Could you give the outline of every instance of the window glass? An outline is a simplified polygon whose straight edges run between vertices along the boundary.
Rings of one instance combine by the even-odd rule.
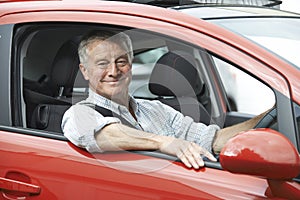
[[[149,81],[150,75],[151,74],[155,64],[159,58],[163,55],[168,52],[168,50],[166,46],[162,47],[161,47],[144,51],[135,55],[134,58],[132,65],[132,77],[133,75],[132,81],[129,88],[129,92],[135,96],[138,97],[144,97],[155,98],[155,95],[152,94],[148,92],[147,87]]]
[[[138,63],[145,64],[150,63],[154,63],[164,54],[168,52],[168,50],[166,46],[162,47],[160,47],[155,49],[151,49],[147,51],[139,53],[134,56],[134,60],[133,62],[137,64]]]
[[[232,110],[244,113],[252,114],[256,115],[261,113],[270,108],[274,105],[275,101],[275,96],[273,91],[267,86],[258,80],[234,66],[223,61],[215,57],[214,56],[214,60],[218,70],[230,104],[232,109]]]
[[[300,66],[300,60],[298,54],[295,52],[299,52],[300,40],[300,19],[296,18],[280,17],[281,18],[273,17],[267,18],[245,18],[223,19],[211,20],[212,22],[225,27],[237,33],[242,35],[255,42],[261,45],[267,49],[277,54],[277,56],[281,57],[285,59],[289,62],[295,65],[299,70]]]

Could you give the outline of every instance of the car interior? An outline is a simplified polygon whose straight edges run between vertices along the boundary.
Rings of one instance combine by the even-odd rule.
[[[88,94],[88,84],[79,70],[79,61],[77,49],[81,37],[91,30],[106,28],[124,32],[129,35],[132,41],[135,56],[132,66],[132,81],[129,90],[134,97],[160,101],[191,117],[197,122],[208,124],[214,123],[224,125],[223,115],[215,117],[214,113],[217,108],[218,100],[213,92],[215,87],[219,87],[210,82],[211,76],[206,72],[216,70],[211,58],[207,52],[197,47],[167,36],[146,31],[125,27],[118,27],[105,25],[101,26],[92,24],[54,23],[42,24],[30,23],[16,28],[16,35],[21,46],[18,56],[21,71],[23,94],[22,117],[23,127],[27,128],[47,131],[52,134],[62,135],[61,124],[63,113],[72,105],[86,98]],[[228,117],[225,126],[248,119],[253,116]],[[215,79],[220,78],[216,75]]]

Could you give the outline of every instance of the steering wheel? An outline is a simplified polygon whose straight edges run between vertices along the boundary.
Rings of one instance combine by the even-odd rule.
[[[254,128],[265,128],[273,126],[277,124],[277,108],[275,106],[268,112],[267,113],[259,122],[258,122]]]

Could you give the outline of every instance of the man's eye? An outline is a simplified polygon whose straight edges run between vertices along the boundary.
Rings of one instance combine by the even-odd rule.
[[[119,60],[115,63],[119,66],[124,66],[128,64],[128,61],[126,60]]]
[[[107,62],[98,62],[97,65],[102,68],[107,66],[108,65],[110,64]]]

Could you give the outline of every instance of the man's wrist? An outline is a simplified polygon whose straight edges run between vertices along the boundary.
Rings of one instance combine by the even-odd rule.
[[[165,152],[169,145],[171,145],[171,144],[175,139],[176,141],[176,138],[168,136],[166,136],[156,135],[155,138],[156,141],[158,146],[157,147],[158,150],[164,153],[168,153],[170,152]]]

